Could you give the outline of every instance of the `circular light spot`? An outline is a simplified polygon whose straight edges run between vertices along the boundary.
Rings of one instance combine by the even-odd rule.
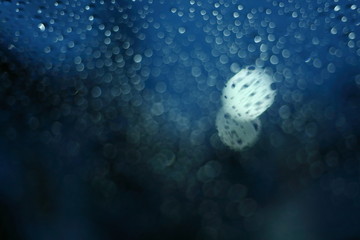
[[[100,97],[102,92],[100,87],[97,86],[95,87],[91,90],[91,94],[93,98],[96,98]]]
[[[183,27],[180,27],[178,30],[178,31],[180,34],[184,34],[186,31],[187,30]]]
[[[136,54],[133,58],[134,62],[136,63],[140,63],[142,60],[142,56],[140,54]]]

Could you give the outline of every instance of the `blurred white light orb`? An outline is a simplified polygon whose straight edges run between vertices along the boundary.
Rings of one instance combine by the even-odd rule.
[[[244,148],[252,146],[258,138],[261,128],[261,123],[259,119],[249,120],[241,120],[233,118],[232,115],[224,111],[224,108],[221,108],[218,113],[216,119],[216,127],[218,131],[218,135],[222,142],[233,150],[238,151],[243,150]]]
[[[241,120],[253,120],[259,116],[271,106],[274,101],[276,91],[272,87],[273,80],[272,76],[266,73],[264,69],[253,67],[247,67],[242,69],[227,82],[222,92],[222,102],[224,111],[230,114],[233,118]]]

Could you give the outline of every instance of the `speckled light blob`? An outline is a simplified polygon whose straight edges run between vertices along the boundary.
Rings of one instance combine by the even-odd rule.
[[[259,116],[267,109],[271,106],[277,92],[270,87],[273,82],[273,78],[262,69],[253,67],[248,67],[241,70],[228,81],[222,92],[222,100],[224,111],[232,115],[233,118],[241,120],[253,120]]]
[[[261,123],[259,119],[250,120],[250,121],[246,120],[242,121],[243,120],[234,119],[229,113],[225,112],[223,108],[221,108],[217,115],[216,121],[217,131],[218,129],[218,134],[222,142],[229,147],[234,150],[241,150],[254,144],[258,138],[261,128]]]
[[[270,107],[274,101],[276,91],[271,86],[273,78],[262,69],[249,66],[241,70],[227,82],[222,92],[222,102],[223,106],[219,111],[216,118],[216,125],[219,137],[224,144],[237,151],[243,150],[244,148],[252,146],[258,138],[261,128],[261,122],[258,117]]]

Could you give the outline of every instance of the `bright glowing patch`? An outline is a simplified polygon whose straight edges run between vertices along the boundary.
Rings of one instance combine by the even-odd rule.
[[[222,100],[224,111],[232,115],[232,117],[241,120],[252,120],[261,115],[274,102],[274,98],[277,92],[270,87],[273,82],[273,78],[262,69],[252,67],[248,67],[243,69],[231,78],[227,83],[222,93]]]
[[[222,92],[222,102],[223,106],[218,112],[216,120],[216,125],[219,137],[224,144],[235,150],[241,150],[254,144],[258,138],[261,127],[261,123],[258,117],[271,106],[274,101],[276,91],[271,87],[273,80],[271,76],[265,72],[265,70],[253,67],[248,67],[241,70],[228,81]]]
[[[251,120],[242,120],[234,119],[231,114],[225,112],[223,108],[217,114],[216,122],[216,126],[218,131],[218,134],[222,142],[229,147],[234,150],[241,150],[245,148],[245,147],[249,147],[253,145],[257,139],[261,129],[261,123],[259,119]]]

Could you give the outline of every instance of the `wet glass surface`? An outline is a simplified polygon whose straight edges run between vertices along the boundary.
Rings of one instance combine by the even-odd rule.
[[[0,0],[0,239],[102,239],[264,239],[277,240],[360,239],[360,165],[359,140],[360,126],[360,3],[355,0],[294,0],[280,1],[262,0],[252,1],[230,0],[125,0],[49,0]]]

